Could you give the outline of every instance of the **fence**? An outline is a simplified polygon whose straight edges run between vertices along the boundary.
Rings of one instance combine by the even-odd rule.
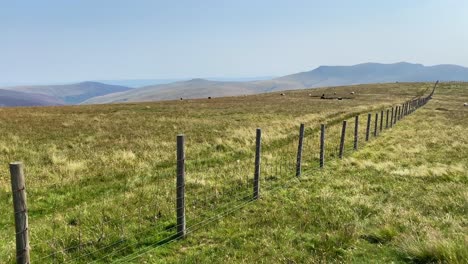
[[[298,134],[264,142],[261,128],[257,129],[256,134],[253,166],[251,158],[253,153],[247,150],[226,151],[222,145],[215,145],[215,153],[194,152],[186,146],[187,140],[184,135],[178,135],[176,142],[176,178],[174,183],[173,161],[159,163],[155,169],[157,173],[133,182],[123,179],[114,186],[116,193],[105,193],[109,188],[98,179],[92,178],[72,184],[77,189],[76,196],[50,196],[51,199],[79,201],[85,188],[96,188],[96,199],[102,199],[98,205],[67,208],[65,203],[53,208],[40,208],[40,200],[34,210],[43,210],[44,214],[59,210],[59,215],[49,219],[43,225],[47,227],[32,233],[28,223],[25,177],[22,163],[10,163],[12,194],[16,233],[16,263],[29,263],[31,258],[33,262],[44,263],[83,262],[90,263],[104,261],[125,262],[136,258],[150,250],[183,238],[193,232],[261,198],[264,193],[287,187],[284,183],[293,184],[306,172],[319,171],[332,159],[340,159],[359,149],[367,142],[394,126],[397,122],[426,104],[434,94],[437,83],[427,97],[414,98],[401,104],[372,113],[361,112],[329,117],[327,122],[318,127],[309,127],[300,123]],[[145,183],[149,178],[156,184],[149,186]],[[216,156],[207,162],[208,155]],[[106,200],[111,194],[114,199]],[[54,186],[60,190],[64,186]],[[37,193],[30,191],[34,197]]]

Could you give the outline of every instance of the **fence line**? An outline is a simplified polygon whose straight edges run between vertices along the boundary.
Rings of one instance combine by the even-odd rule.
[[[207,215],[200,213],[199,218],[206,217],[198,222],[192,222],[197,216],[188,218],[190,224],[186,223],[187,200],[193,206],[197,199],[186,199],[191,197],[186,195],[186,186],[192,186],[191,182],[186,182],[186,170],[199,167],[194,171],[199,171],[204,166],[203,159],[197,160],[192,164],[186,164],[185,139],[183,135],[177,136],[177,151],[175,224],[166,228],[163,226],[166,221],[172,222],[171,218],[164,218],[161,212],[165,215],[170,213],[155,205],[153,213],[159,208],[157,218],[165,220],[152,227],[150,231],[141,227],[144,215],[144,206],[134,208],[138,221],[138,231],[131,234],[138,239],[133,242],[125,241],[125,220],[133,216],[131,212],[121,213],[120,227],[120,238],[94,250],[87,249],[88,245],[95,248],[105,236],[106,227],[111,228],[115,219],[107,218],[104,208],[99,222],[100,236],[96,244],[83,239],[82,221],[84,217],[79,209],[77,218],[73,225],[77,226],[77,243],[59,250],[56,238],[41,244],[51,244],[51,253],[36,259],[43,261],[48,259],[54,262],[60,262],[58,254],[72,253],[76,249],[78,254],[67,261],[78,261],[112,248],[116,248],[94,260],[105,260],[127,250],[130,246],[139,246],[139,235],[156,231],[164,237],[124,257],[119,261],[130,260],[149,249],[155,248],[182,238],[213,221],[231,213],[246,205],[258,200],[261,196],[260,184],[269,180],[272,184],[279,178],[284,179],[290,175],[301,176],[303,172],[309,172],[325,166],[325,159],[337,158],[342,159],[347,150],[357,150],[359,145],[360,123],[359,114],[355,114],[348,122],[355,122],[354,129],[347,133],[348,120],[343,120],[341,128],[338,124],[321,124],[319,129],[307,129],[305,124],[300,124],[299,136],[286,138],[286,144],[281,143],[277,148],[266,148],[266,153],[262,153],[262,133],[260,127],[256,131],[255,152],[253,180],[249,180],[247,172],[244,180],[240,179],[236,187],[226,190],[224,185],[220,187],[221,195],[229,195],[232,199],[224,204],[229,205],[227,209],[221,205],[215,210],[209,210]],[[15,208],[17,263],[29,263],[29,233],[26,202],[26,190],[21,166],[12,164],[11,170],[12,178],[12,187]],[[432,97],[438,83],[437,81],[431,93],[425,97],[414,98],[399,105],[384,109],[379,109],[375,114],[373,133],[374,139],[381,132],[394,126],[397,122],[426,104]],[[372,114],[368,113],[365,130],[365,142],[371,139]],[[271,163],[275,158],[263,158],[268,154],[272,155],[280,153],[279,162]],[[219,190],[215,187],[214,197],[205,196],[205,205],[208,199],[219,199]],[[145,203],[145,191],[142,187],[139,197],[140,205]],[[242,165],[238,165],[238,171],[243,175]],[[316,141],[308,143],[309,137],[313,137]],[[158,199],[157,193],[153,193],[151,198]],[[55,235],[55,220],[51,228]],[[253,195],[249,194],[249,188],[253,188]],[[291,183],[295,178],[291,178],[286,182]],[[122,201],[126,202],[126,191]],[[238,197],[231,195],[241,193]],[[384,111],[386,113],[384,126]],[[170,171],[165,176],[170,177]],[[123,244],[123,247],[115,247]],[[22,174],[23,182],[20,181]]]

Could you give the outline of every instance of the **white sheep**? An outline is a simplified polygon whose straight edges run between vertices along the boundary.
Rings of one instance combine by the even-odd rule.
[[[464,103],[464,106],[468,106],[468,103]]]
[[[353,90],[350,94],[354,95],[355,93]]]
[[[281,96],[285,96],[285,94],[283,93],[281,93]]]

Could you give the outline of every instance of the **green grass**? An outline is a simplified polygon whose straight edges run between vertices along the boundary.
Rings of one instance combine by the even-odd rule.
[[[7,217],[0,218],[0,258],[8,263],[14,260],[13,220],[7,162],[22,160],[26,167],[31,232],[32,260],[39,263],[70,261],[86,263],[94,260],[104,263],[116,260],[154,263],[257,262],[301,263],[308,262],[437,262],[464,263],[467,259],[467,188],[468,118],[462,102],[468,101],[468,84],[443,84],[429,104],[401,121],[355,153],[351,151],[353,115],[361,113],[360,136],[363,140],[366,113],[380,110],[420,95],[427,94],[432,84],[399,84],[366,85],[287,92],[285,97],[278,93],[253,96],[151,103],[90,106],[0,109],[0,150],[2,163],[0,185],[0,209]],[[249,203],[230,214],[201,226],[184,240],[158,246],[159,241],[174,234],[175,135],[185,133],[187,140],[187,219],[189,227],[226,211],[232,205]],[[263,132],[262,198],[252,203],[243,198],[251,194],[255,127],[261,127]],[[299,181],[293,176],[299,122],[306,123],[304,176]],[[318,127],[321,122],[328,122],[327,137],[327,161],[325,170],[317,170]],[[343,161],[336,161],[338,139],[341,121],[348,118],[346,157]],[[334,92],[346,98],[352,90],[357,92],[352,100],[321,100],[313,96]]]

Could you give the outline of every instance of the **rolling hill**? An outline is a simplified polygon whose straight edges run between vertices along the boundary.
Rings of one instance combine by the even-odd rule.
[[[466,191],[468,187],[468,118],[463,103],[468,101],[468,83],[441,83],[431,101],[425,106],[397,121],[390,111],[409,99],[430,93],[433,83],[387,83],[288,91],[284,97],[277,93],[209,99],[119,104],[0,109],[1,164],[18,160],[24,162],[31,246],[31,263],[343,263],[468,263],[468,243],[466,236]],[[16,257],[11,185],[6,176],[0,180],[0,218],[0,263],[16,263]],[[186,189],[187,238],[177,240],[176,193],[176,135],[185,134]],[[260,199],[252,200],[256,128],[262,128],[260,175]],[[305,124],[302,175],[296,176],[299,126]],[[376,114],[383,120],[391,115],[397,123],[374,134]],[[338,96],[347,95],[352,91],[359,95],[347,100],[321,100],[318,95],[336,92]],[[325,124],[325,165],[320,169],[320,124]],[[343,121],[347,121],[343,159],[338,156]],[[0,167],[0,174],[9,175],[8,165]],[[354,137],[356,114],[358,118],[358,137]],[[358,150],[354,151],[353,138],[359,139]],[[368,113],[372,121],[366,130]],[[370,131],[369,140],[365,141],[366,131]]]
[[[455,65],[447,65],[425,66],[421,64],[414,64],[401,62],[392,64],[368,63],[351,66],[321,66],[311,71],[298,73],[268,80],[241,82],[214,81],[199,79],[143,87],[122,92],[95,97],[83,102],[85,104],[92,104],[168,100],[182,98],[198,98],[243,95],[285,90],[347,85],[398,82],[423,82],[439,80],[444,81],[468,81],[468,68]]]
[[[93,97],[100,96],[112,93],[127,91],[132,89],[124,86],[110,85],[97,82],[82,82],[80,83],[64,85],[55,85],[33,86],[22,86],[8,87],[3,89],[27,93],[31,93],[40,94],[55,98],[61,101],[66,104],[78,104],[88,99]]]
[[[289,83],[286,81],[272,81],[240,82],[233,82],[213,81],[202,79],[192,79],[192,80],[152,86],[143,87],[125,92],[110,94],[89,99],[83,103],[86,104],[114,103],[121,102],[135,102],[150,101],[169,100],[181,98],[188,99],[210,97],[232,96],[258,93],[276,90],[270,88],[289,89],[298,89],[295,83]]]
[[[0,106],[3,107],[27,106],[42,106],[59,105],[63,105],[64,102],[56,98],[40,94],[34,94],[8,90],[0,89]]]

